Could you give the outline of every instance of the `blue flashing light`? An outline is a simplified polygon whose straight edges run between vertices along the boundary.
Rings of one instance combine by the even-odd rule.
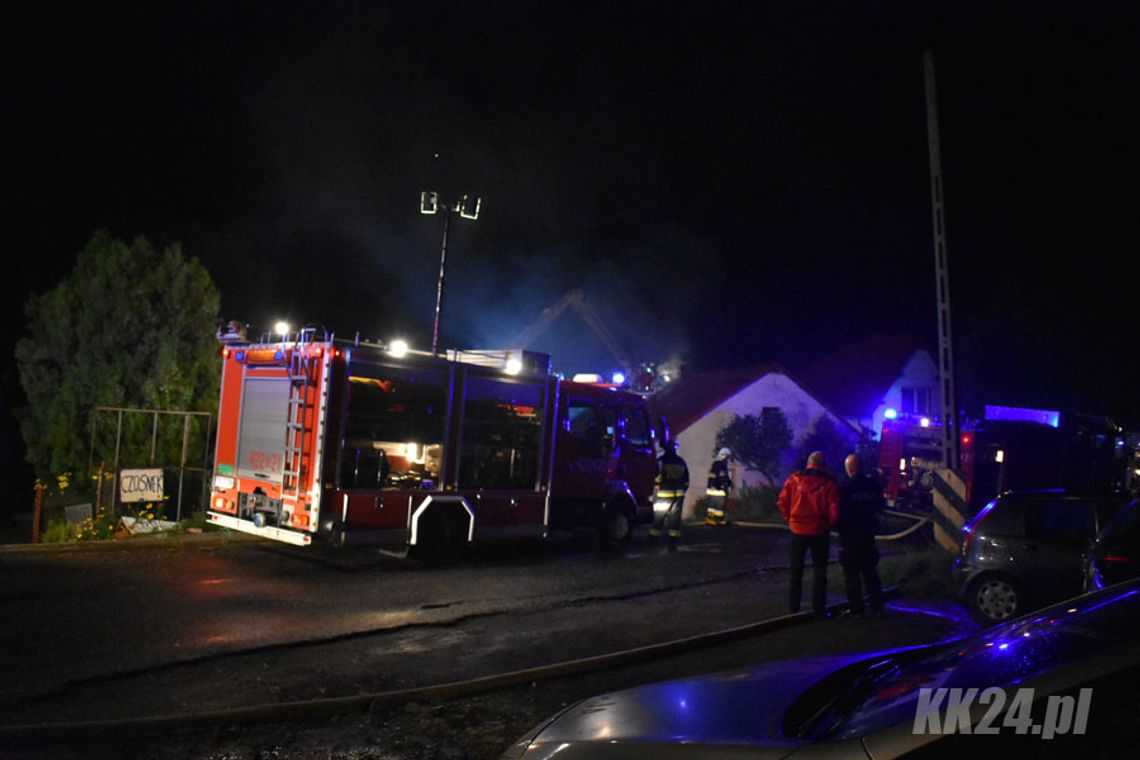
[[[246,357],[246,352],[243,350],[239,350],[234,354],[236,362],[244,362]]]
[[[285,353],[283,349],[278,349],[274,354],[274,359],[277,361],[282,361],[285,357]]]
[[[1030,422],[1047,425],[1058,429],[1060,421],[1060,411],[990,405],[985,406],[985,419],[999,421],[1011,421]]]
[[[614,372],[612,376],[612,382],[617,385],[623,385],[626,380],[624,373],[620,372]]]
[[[896,409],[888,407],[884,412],[884,418],[889,420],[893,420],[898,417],[898,413]]]

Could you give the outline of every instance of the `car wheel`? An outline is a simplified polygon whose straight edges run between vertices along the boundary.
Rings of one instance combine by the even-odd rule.
[[[1016,616],[1021,612],[1023,605],[1021,589],[1012,581],[1000,576],[989,576],[981,579],[973,586],[969,599],[971,610],[981,619],[991,622],[1000,622]]]

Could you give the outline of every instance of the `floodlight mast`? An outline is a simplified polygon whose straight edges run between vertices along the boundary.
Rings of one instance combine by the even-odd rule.
[[[443,228],[439,270],[432,340],[432,356],[438,355],[438,343],[445,273],[449,226],[451,214],[456,211],[464,219],[477,220],[481,207],[481,198],[464,194],[458,203],[448,204],[439,202],[439,194],[434,191],[422,191],[421,196],[421,214],[435,214],[442,210],[443,214]]]
[[[924,68],[933,224],[939,345],[939,369],[941,385],[942,438],[943,466],[954,469],[960,468],[959,428],[954,381],[955,371],[954,367],[945,215],[941,164],[934,62],[932,51],[928,49],[924,52]]]

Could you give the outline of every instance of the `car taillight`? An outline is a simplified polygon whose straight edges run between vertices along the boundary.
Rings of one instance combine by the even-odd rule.
[[[1102,561],[1106,562],[1122,564],[1131,564],[1135,562],[1135,557],[1124,555],[1119,555],[1111,554],[1103,556]]]
[[[985,519],[995,507],[998,502],[996,499],[986,504],[979,512],[974,519],[964,525],[962,531],[964,535],[961,553],[964,558],[968,555],[969,548],[973,538]]]
[[[969,547],[974,534],[974,526],[970,523],[966,523],[962,529],[963,537],[961,547],[961,556],[964,557],[968,556]]]

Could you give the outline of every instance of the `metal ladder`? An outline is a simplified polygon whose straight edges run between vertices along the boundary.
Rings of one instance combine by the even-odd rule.
[[[311,454],[306,452],[307,437],[313,433],[304,423],[316,404],[316,393],[310,394],[310,389],[316,387],[312,364],[315,358],[308,356],[307,346],[311,343],[316,328],[304,328],[298,333],[293,345],[288,364],[288,375],[290,383],[287,412],[285,454],[282,485],[282,503],[294,513],[303,502],[301,488],[310,466]]]

